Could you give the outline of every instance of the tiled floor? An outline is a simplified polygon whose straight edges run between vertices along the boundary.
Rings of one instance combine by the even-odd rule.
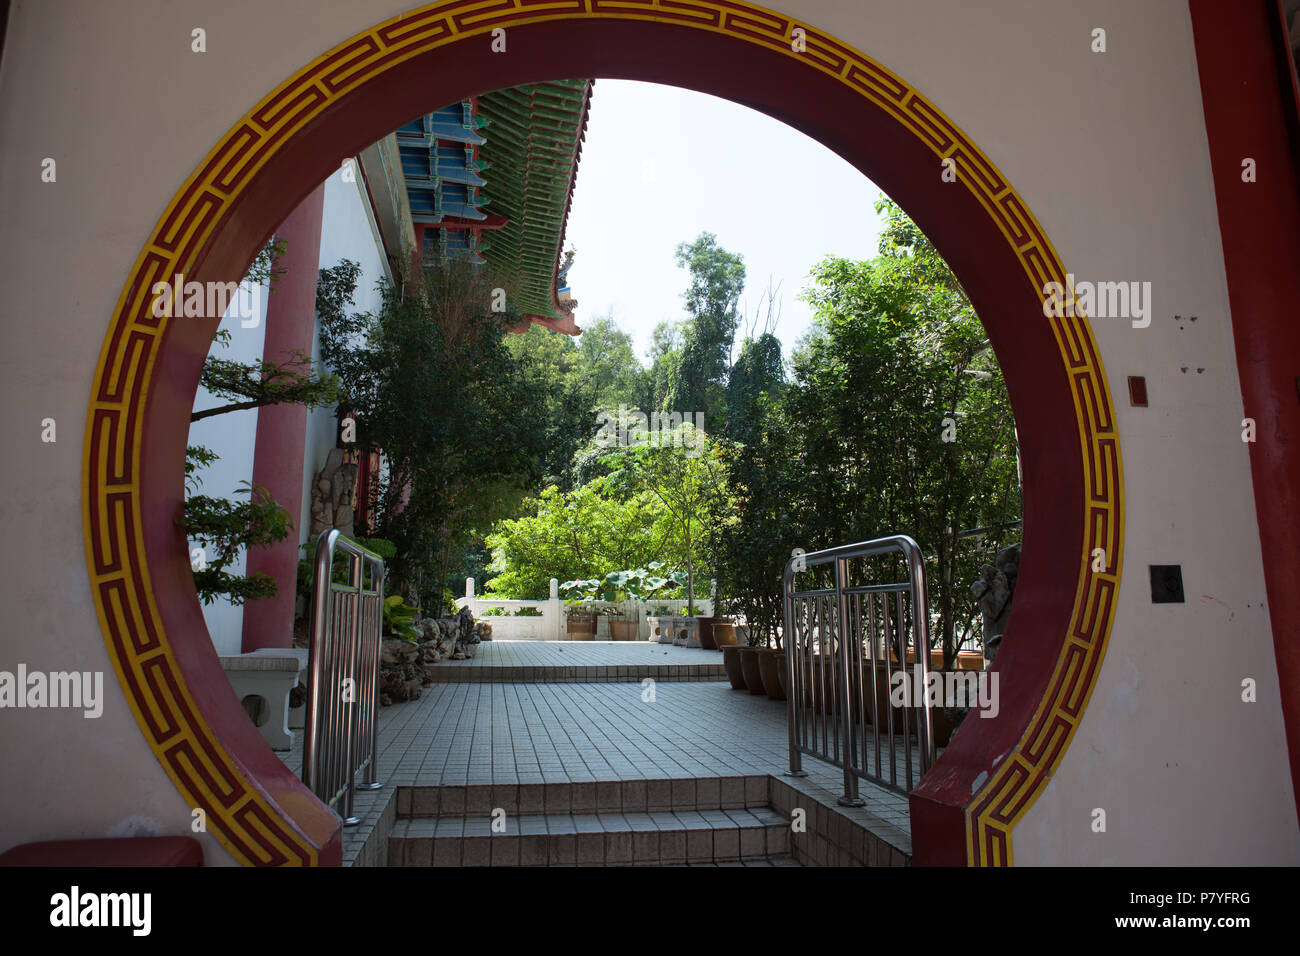
[[[611,666],[641,664],[683,666],[721,663],[721,652],[640,641],[617,642],[603,641],[572,641],[550,642],[523,640],[519,641],[486,641],[477,645],[477,657],[454,664],[475,667],[523,666]]]
[[[436,683],[426,686],[420,699],[380,709],[380,791],[357,793],[355,810],[363,823],[345,831],[345,861],[351,862],[375,825],[397,787],[545,783],[742,776],[783,773],[788,767],[786,704],[732,689],[725,681],[653,683]],[[669,659],[690,660],[693,655],[717,653],[653,645],[588,643],[492,642],[490,654],[500,659],[518,656],[536,660],[572,653],[597,658],[669,650]],[[866,806],[844,811],[907,854],[911,849],[906,797],[865,783],[859,788]],[[804,757],[805,779],[782,778],[831,805],[842,791],[842,773],[828,763]],[[294,770],[301,766],[300,738],[295,751],[282,755]]]
[[[635,681],[651,678],[658,680],[720,680],[726,676],[720,651],[687,648],[644,641],[628,642],[590,642],[490,641],[476,645],[477,655],[472,659],[442,661],[430,669],[430,675],[437,682],[506,681],[536,683]]]

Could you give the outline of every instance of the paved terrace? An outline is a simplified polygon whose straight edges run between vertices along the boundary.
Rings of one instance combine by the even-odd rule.
[[[441,682],[501,681],[560,683],[630,681],[652,678],[658,681],[715,681],[727,679],[720,652],[639,641],[632,642],[580,641],[550,642],[522,640],[482,642],[478,647],[477,657],[463,661],[440,662],[435,672],[435,680]]]
[[[379,709],[379,791],[357,791],[354,811],[361,823],[344,831],[344,865],[382,865],[388,835],[401,833],[407,817],[437,816],[437,797],[465,811],[488,813],[493,806],[524,809],[560,793],[572,811],[624,810],[654,808],[656,791],[665,794],[663,807],[717,805],[732,787],[749,794],[739,807],[771,803],[777,810],[806,806],[811,826],[855,840],[868,830],[878,839],[877,849],[860,850],[857,858],[878,860],[880,865],[902,865],[911,854],[907,799],[900,794],[862,782],[863,808],[836,807],[836,797],[842,793],[842,773],[830,765],[805,756],[806,778],[784,777],[788,764],[786,703],[732,689],[727,682],[688,677],[693,668],[721,666],[720,652],[635,642],[484,642],[475,660],[454,663],[477,676],[469,682],[439,681],[425,687],[420,699]],[[520,682],[510,677],[518,668],[566,668],[560,683]],[[301,731],[293,751],[281,755],[296,773],[301,767]],[[643,686],[646,668],[666,668],[674,673]],[[592,677],[568,676],[567,668],[596,668]],[[848,819],[857,824],[853,831],[837,829]],[[829,851],[825,862],[849,862]]]

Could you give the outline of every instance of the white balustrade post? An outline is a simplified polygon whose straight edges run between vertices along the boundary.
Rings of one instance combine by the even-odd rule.
[[[471,577],[466,577],[465,594],[466,605],[470,610],[473,615],[477,618],[479,614],[479,610],[475,602],[475,580]]]
[[[557,641],[563,639],[564,623],[558,592],[558,582],[557,578],[551,578],[549,584],[549,598],[544,611],[544,616],[548,619],[546,629],[549,639]]]

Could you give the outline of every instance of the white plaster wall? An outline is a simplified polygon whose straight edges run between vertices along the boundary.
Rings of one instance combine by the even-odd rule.
[[[359,163],[354,163],[350,181],[344,178],[342,171],[336,172],[326,180],[322,222],[322,232],[319,267],[323,269],[335,267],[345,258],[358,263],[361,267],[350,312],[378,312],[382,299],[378,282],[391,277],[380,234],[359,170]],[[309,409],[306,441],[304,451],[304,487],[298,527],[299,542],[309,544],[311,487],[315,474],[324,466],[327,456],[336,443],[337,420],[334,406]],[[320,362],[319,327],[311,347],[313,360]],[[312,556],[309,548],[305,556]]]
[[[191,423],[188,444],[204,446],[219,455],[219,459],[196,473],[202,481],[194,493],[243,501],[247,498],[234,493],[252,480],[258,409],[248,409],[225,413]],[[209,355],[228,360],[252,363],[263,357],[269,282],[255,287],[246,282],[241,288],[241,297],[231,304],[223,317],[220,330],[230,332],[229,345],[214,343]],[[233,605],[224,597],[203,606],[203,612],[215,649],[219,655],[236,655],[241,652],[243,605]],[[228,398],[216,398],[200,385],[194,406],[195,412],[210,409],[235,401]],[[242,552],[228,568],[230,574],[242,575],[246,568],[246,553]],[[191,554],[200,545],[191,539]]]
[[[1246,450],[1238,440],[1241,405],[1188,15],[1184,0],[988,1],[975,4],[918,0],[771,0],[877,58],[920,88],[986,150],[1033,209],[1070,270],[1082,277],[1152,281],[1157,315],[1149,330],[1099,321],[1097,334],[1114,396],[1122,403],[1127,373],[1148,376],[1152,408],[1117,407],[1125,454],[1127,554],[1114,634],[1088,715],[1057,776],[1014,833],[1020,863],[1297,863],[1300,845],[1286,760]],[[25,840],[139,830],[188,832],[189,812],[142,741],[112,676],[85,578],[80,503],[82,433],[91,379],[110,314],[128,270],[171,195],[242,112],[295,69],[367,25],[403,10],[410,0],[278,0],[210,4],[136,0],[129,6],[80,0],[17,1],[12,8],[0,82],[0,254],[10,281],[0,307],[0,400],[17,426],[14,452],[24,464],[0,477],[0,522],[25,551],[6,550],[3,565],[6,620],[0,666],[101,669],[109,675],[108,704],[97,722],[68,713],[0,712],[7,785],[0,789],[0,848]],[[1149,603],[1145,565],[1181,562],[1189,602],[1156,608]],[[1245,674],[1259,680],[1259,704],[1239,704],[1237,686]],[[1089,32],[1097,25],[1108,29],[1110,53],[1088,53]],[[40,160],[58,157],[58,183],[40,183]],[[1108,833],[1088,831],[1091,809],[1108,809]],[[58,419],[58,443],[38,441],[43,417]],[[207,28],[208,53],[190,52],[190,30]],[[1195,326],[1180,332],[1170,319],[1175,313],[1200,317]],[[210,861],[230,859],[207,837]]]

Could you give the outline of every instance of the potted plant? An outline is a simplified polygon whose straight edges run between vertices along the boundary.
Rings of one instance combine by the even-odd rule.
[[[734,643],[734,624],[729,617],[718,613],[724,606],[724,601],[721,597],[714,600],[714,614],[700,617],[699,631],[699,638],[701,647],[708,650],[718,650],[722,644],[719,639],[719,629],[731,628],[730,639]]]
[[[723,654],[723,662],[729,682],[732,688],[738,690],[746,690],[747,686],[742,668],[742,646],[735,644],[721,646]]]
[[[594,640],[597,624],[596,615],[594,611],[580,604],[576,604],[566,607],[566,624],[567,636],[569,640],[582,640],[589,641]]]
[[[594,588],[600,582],[592,580],[574,580],[565,582],[559,589],[565,600],[567,636],[569,640],[594,640],[597,627],[597,615],[590,603],[594,596]]]
[[[763,684],[759,658],[762,651],[767,650],[753,643],[738,646],[742,674],[747,688],[751,694],[764,694],[766,690]]]
[[[685,577],[677,571],[666,577],[658,573],[663,567],[662,562],[652,562],[647,567],[610,572],[601,583],[600,592],[609,607],[611,637],[615,640],[635,640],[638,636],[639,622],[635,615],[636,604],[652,599],[666,589],[679,584]]]
[[[710,626],[712,641],[716,649],[721,649],[727,646],[734,646],[737,642],[737,627],[733,618],[726,613],[729,608],[728,599],[719,596],[715,610],[723,610],[723,615],[716,615],[710,619]]]
[[[785,654],[777,648],[765,647],[759,649],[758,660],[762,685],[769,698],[776,700],[786,700]]]
[[[610,637],[614,641],[630,641],[636,639],[639,622],[632,616],[623,602],[607,602],[600,605],[600,612],[607,617]]]

